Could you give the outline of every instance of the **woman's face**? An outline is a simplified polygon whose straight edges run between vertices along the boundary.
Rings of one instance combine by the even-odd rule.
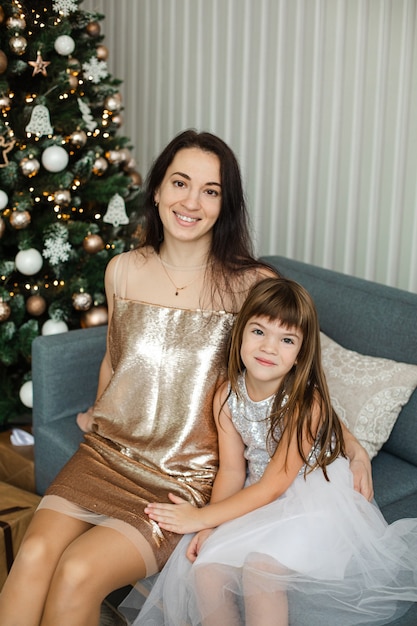
[[[197,148],[184,148],[177,153],[167,170],[163,180],[155,195],[155,201],[159,206],[159,213],[164,229],[164,237],[171,236],[178,240],[184,241],[211,240],[213,227],[219,216],[222,202],[221,193],[220,160],[216,155]]]

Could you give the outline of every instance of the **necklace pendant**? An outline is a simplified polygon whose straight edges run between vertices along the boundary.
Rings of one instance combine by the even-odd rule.
[[[175,292],[175,296],[178,296],[179,295],[179,291],[178,290]]]

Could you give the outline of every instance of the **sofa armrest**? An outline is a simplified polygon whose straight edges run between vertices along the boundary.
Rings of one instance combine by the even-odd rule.
[[[107,326],[102,326],[89,329],[74,330],[61,334],[37,337],[32,343],[33,420],[34,450],[35,456],[35,480],[37,493],[42,494],[61,468],[75,451],[82,440],[83,434],[76,424],[76,416],[78,412],[86,410],[95,401],[100,366],[105,352]]]
[[[32,348],[33,413],[34,425],[60,419],[66,416],[75,414],[86,409],[94,402],[97,388],[100,365],[105,352],[107,327],[103,326],[89,329],[72,330],[66,333],[38,337],[33,341]]]

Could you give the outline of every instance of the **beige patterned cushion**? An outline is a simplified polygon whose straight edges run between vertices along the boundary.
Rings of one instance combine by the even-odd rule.
[[[321,332],[322,360],[330,392],[332,403],[338,415],[369,453],[370,458],[374,457],[388,438],[403,405],[407,403],[417,384],[417,366],[375,357],[368,356],[343,348]]]

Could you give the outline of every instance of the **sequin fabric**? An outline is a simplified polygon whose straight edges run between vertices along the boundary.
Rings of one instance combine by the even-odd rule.
[[[228,405],[230,409],[233,424],[241,436],[245,446],[244,453],[248,466],[246,485],[254,484],[259,481],[263,474],[266,466],[270,462],[270,457],[266,443],[270,426],[269,418],[274,400],[274,395],[259,402],[251,400],[247,392],[244,375],[240,375],[237,382],[237,394],[232,392],[228,399]],[[308,460],[309,464],[313,465],[320,450],[319,444],[312,447]],[[305,474],[305,465],[300,469],[299,474]],[[284,396],[282,405],[286,403],[288,396]]]
[[[53,482],[47,493],[63,497],[87,509],[123,520],[138,529],[152,545],[159,568],[163,565],[180,536],[159,529],[142,510],[149,501],[168,501],[167,493],[171,491],[200,506],[208,501],[218,464],[217,436],[212,414],[212,399],[218,382],[224,375],[225,347],[234,319],[231,313],[167,308],[115,297],[109,344],[113,373],[110,383],[95,407],[93,432],[86,435],[79,449]]]

